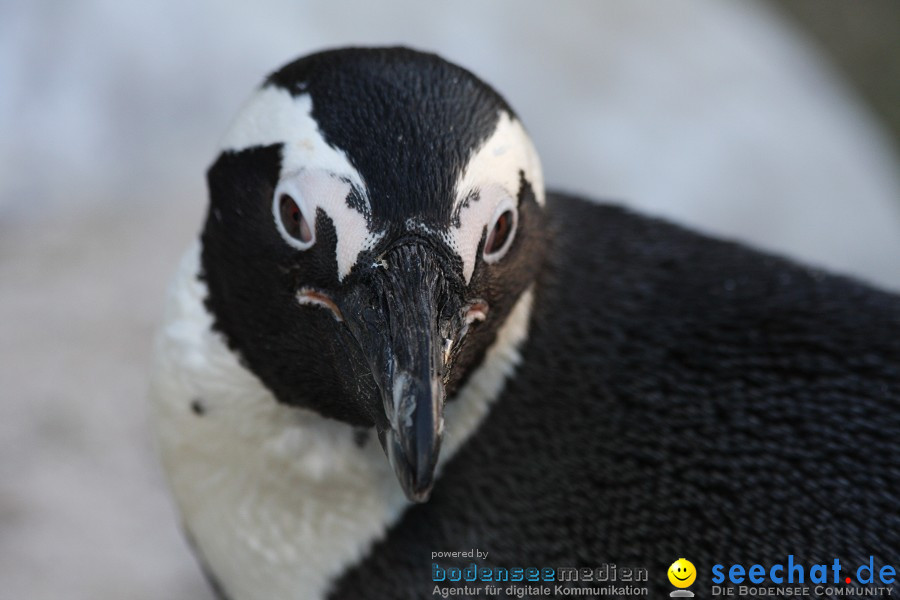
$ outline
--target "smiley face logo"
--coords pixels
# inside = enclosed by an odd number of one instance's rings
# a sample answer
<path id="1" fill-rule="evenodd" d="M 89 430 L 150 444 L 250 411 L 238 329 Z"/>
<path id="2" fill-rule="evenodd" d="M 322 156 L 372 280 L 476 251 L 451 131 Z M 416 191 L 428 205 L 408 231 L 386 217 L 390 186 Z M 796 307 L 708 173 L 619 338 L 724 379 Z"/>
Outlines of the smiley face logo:
<path id="1" fill-rule="evenodd" d="M 668 577 L 671 584 L 678 588 L 687 588 L 695 581 L 697 572 L 693 564 L 685 558 L 679 558 L 668 568 Z"/>

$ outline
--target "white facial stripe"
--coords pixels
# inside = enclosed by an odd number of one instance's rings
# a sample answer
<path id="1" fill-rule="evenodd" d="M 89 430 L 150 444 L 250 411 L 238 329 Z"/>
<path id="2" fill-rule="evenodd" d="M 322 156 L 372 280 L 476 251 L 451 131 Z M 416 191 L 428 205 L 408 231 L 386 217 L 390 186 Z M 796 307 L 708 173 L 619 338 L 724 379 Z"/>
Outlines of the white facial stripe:
<path id="1" fill-rule="evenodd" d="M 540 162 L 536 151 L 527 133 L 519 121 L 512 118 L 506 111 L 500 111 L 495 131 L 470 159 L 456 185 L 456 195 L 453 215 L 458 214 L 460 227 L 451 224 L 449 231 L 452 246 L 462 259 L 465 281 L 470 281 L 477 262 L 478 245 L 486 227 L 491 227 L 491 220 L 502 201 L 511 201 L 514 207 L 520 185 L 520 172 L 524 172 L 525 177 L 531 184 L 537 201 L 541 206 L 546 202 Z"/>
<path id="2" fill-rule="evenodd" d="M 369 230 L 366 217 L 347 203 L 347 198 L 352 190 L 352 185 L 345 180 L 325 171 L 302 170 L 298 173 L 287 173 L 282 175 L 283 180 L 291 179 L 295 181 L 305 203 L 310 207 L 310 214 L 314 216 L 317 208 L 321 208 L 332 219 L 337 233 L 336 256 L 339 280 L 342 280 L 349 273 L 362 251 L 371 249 L 382 237 L 383 233 L 374 233 Z"/>
<path id="3" fill-rule="evenodd" d="M 259 90 L 245 105 L 221 144 L 221 150 L 239 151 L 256 146 L 264 146 L 279 143 L 284 145 L 281 175 L 306 169 L 327 171 L 348 179 L 362 191 L 367 207 L 369 202 L 365 194 L 366 186 L 343 152 L 330 146 L 322 136 L 312 115 L 312 100 L 308 93 L 295 97 L 282 88 L 271 86 Z"/>
<path id="4" fill-rule="evenodd" d="M 521 123 L 506 112 L 501 110 L 495 131 L 484 143 L 468 162 L 456 186 L 456 203 L 453 210 L 471 193 L 489 184 L 499 184 L 515 199 L 520 186 L 519 172 L 523 171 L 533 188 L 538 203 L 543 206 L 545 198 L 542 172 L 539 158 L 530 138 Z"/>
<path id="5" fill-rule="evenodd" d="M 451 245 L 463 261 L 463 274 L 467 284 L 471 278 L 478 259 L 477 254 L 479 244 L 486 228 L 490 227 L 494 216 L 500 204 L 509 204 L 510 208 L 515 208 L 515 197 L 499 184 L 488 184 L 480 189 L 477 198 L 470 198 L 468 206 L 463 208 L 459 215 L 459 229 L 451 224 L 449 231 L 451 239 Z"/>
<path id="6" fill-rule="evenodd" d="M 155 428 L 166 472 L 187 529 L 192 533 L 199 551 L 232 598 L 323 598 L 340 574 L 359 562 L 409 507 L 377 439 L 371 439 L 360 447 L 347 424 L 322 417 L 310 410 L 281 405 L 252 373 L 248 372 L 212 326 L 212 317 L 203 304 L 209 290 L 200 278 L 200 245 L 196 243 L 184 258 L 169 293 L 165 321 L 157 336 L 154 373 L 151 394 Z M 480 426 L 522 359 L 518 349 L 527 338 L 534 293 L 530 289 L 520 296 L 479 366 L 444 412 L 446 428 L 436 476 Z M 201 419 L 188 408 L 191 399 L 200 397 L 210 409 Z"/>
<path id="7" fill-rule="evenodd" d="M 317 208 L 321 208 L 333 221 L 337 235 L 337 251 L 338 277 L 341 281 L 350 271 L 362 251 L 374 246 L 383 234 L 371 231 L 368 226 L 367 216 L 371 211 L 364 181 L 342 151 L 330 146 L 322 136 L 312 115 L 312 100 L 308 93 L 295 97 L 282 88 L 272 86 L 261 89 L 249 100 L 220 145 L 222 151 L 239 151 L 253 147 L 283 144 L 282 164 L 279 180 L 294 179 L 313 217 Z M 347 198 L 353 186 L 360 192 L 364 214 L 348 205 Z"/>

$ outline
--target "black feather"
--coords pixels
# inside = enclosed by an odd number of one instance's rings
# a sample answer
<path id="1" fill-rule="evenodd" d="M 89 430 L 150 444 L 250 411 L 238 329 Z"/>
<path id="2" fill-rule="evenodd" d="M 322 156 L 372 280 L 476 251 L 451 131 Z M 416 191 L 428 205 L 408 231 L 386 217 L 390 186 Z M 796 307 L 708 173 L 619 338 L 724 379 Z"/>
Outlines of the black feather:
<path id="1" fill-rule="evenodd" d="M 483 566 L 596 567 L 603 563 L 649 568 L 651 597 L 664 597 L 671 589 L 664 572 L 673 560 L 686 556 L 698 569 L 697 585 L 705 582 L 714 563 L 783 561 L 793 553 L 795 562 L 864 564 L 870 555 L 890 562 L 900 547 L 900 298 L 863 285 L 619 209 L 551 195 L 547 212 L 557 232 L 538 284 L 531 333 L 523 350 L 523 362 L 478 432 L 447 465 L 427 504 L 413 506 L 363 562 L 337 582 L 331 598 L 420 598 L 432 596 L 431 551 L 479 548 L 491 552 Z M 443 566 L 465 566 L 469 561 L 441 560 Z"/>

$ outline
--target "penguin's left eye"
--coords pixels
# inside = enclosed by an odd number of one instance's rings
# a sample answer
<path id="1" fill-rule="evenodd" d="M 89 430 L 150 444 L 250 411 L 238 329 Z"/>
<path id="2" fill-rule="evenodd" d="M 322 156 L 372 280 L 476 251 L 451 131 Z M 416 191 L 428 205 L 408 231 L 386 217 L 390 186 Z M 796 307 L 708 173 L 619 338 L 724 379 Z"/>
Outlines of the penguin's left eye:
<path id="1" fill-rule="evenodd" d="M 314 227 L 298 195 L 291 190 L 279 189 L 274 196 L 273 211 L 279 232 L 288 244 L 299 250 L 308 250 L 315 242 L 315 232 Z"/>
<path id="2" fill-rule="evenodd" d="M 498 210 L 494 218 L 484 246 L 484 259 L 488 262 L 495 262 L 501 259 L 507 252 L 514 236 L 517 223 L 517 213 L 514 207 L 508 206 L 502 206 Z"/>
<path id="3" fill-rule="evenodd" d="M 279 200 L 282 223 L 291 237 L 305 244 L 312 242 L 312 236 L 311 229 L 307 220 L 294 199 L 290 196 L 286 194 L 282 194 Z"/>

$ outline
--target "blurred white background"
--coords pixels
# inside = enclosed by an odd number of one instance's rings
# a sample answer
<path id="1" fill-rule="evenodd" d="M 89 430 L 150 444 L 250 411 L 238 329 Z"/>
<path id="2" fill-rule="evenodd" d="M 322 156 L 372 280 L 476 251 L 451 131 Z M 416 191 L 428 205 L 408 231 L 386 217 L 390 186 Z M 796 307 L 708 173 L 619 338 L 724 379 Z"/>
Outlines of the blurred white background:
<path id="1" fill-rule="evenodd" d="M 806 37 L 763 3 L 728 1 L 459 1 L 450 3 L 337 1 L 316 3 L 281 0 L 257 3 L 6 0 L 0 4 L 0 487 L 0 598 L 206 598 L 210 597 L 180 535 L 151 447 L 144 402 L 150 344 L 169 272 L 201 223 L 205 203 L 204 174 L 219 139 L 243 100 L 268 72 L 306 52 L 341 45 L 401 43 L 436 52 L 473 70 L 500 90 L 517 110 L 537 141 L 549 186 L 621 203 L 900 291 L 900 164 L 887 131 Z"/>

